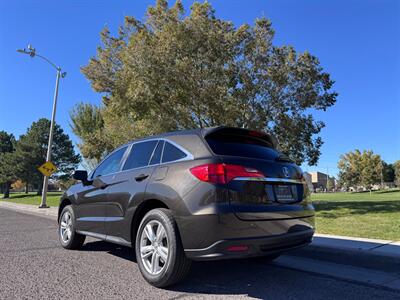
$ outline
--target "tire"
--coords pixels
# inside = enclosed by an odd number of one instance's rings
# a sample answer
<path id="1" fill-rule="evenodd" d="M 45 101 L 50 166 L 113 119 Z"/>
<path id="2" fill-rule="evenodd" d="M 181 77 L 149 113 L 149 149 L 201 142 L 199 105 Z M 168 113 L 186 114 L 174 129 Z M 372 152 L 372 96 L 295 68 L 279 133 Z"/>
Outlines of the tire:
<path id="1" fill-rule="evenodd" d="M 191 262 L 185 255 L 177 226 L 172 213 L 167 209 L 155 209 L 150 211 L 145 215 L 140 224 L 137 233 L 135 245 L 136 260 L 142 275 L 147 282 L 156 287 L 166 287 L 183 280 L 190 270 Z M 163 226 L 165 236 L 161 228 L 158 236 L 160 224 Z M 150 227 L 153 235 L 149 234 Z M 165 251 L 166 247 L 168 251 Z"/>
<path id="2" fill-rule="evenodd" d="M 83 244 L 85 240 L 86 236 L 76 233 L 75 228 L 76 225 L 74 212 L 71 205 L 67 205 L 62 211 L 60 215 L 59 221 L 58 234 L 60 243 L 63 248 L 72 250 L 73 249 L 80 249 Z M 67 232 L 69 228 L 69 233 Z"/>

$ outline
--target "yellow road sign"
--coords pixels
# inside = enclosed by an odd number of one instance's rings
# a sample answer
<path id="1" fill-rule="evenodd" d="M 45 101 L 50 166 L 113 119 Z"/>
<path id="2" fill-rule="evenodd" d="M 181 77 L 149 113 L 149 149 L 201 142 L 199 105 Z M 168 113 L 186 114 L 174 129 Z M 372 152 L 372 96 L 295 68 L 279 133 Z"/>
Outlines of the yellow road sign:
<path id="1" fill-rule="evenodd" d="M 49 176 L 54 173 L 57 169 L 55 165 L 50 161 L 49 161 L 47 162 L 46 162 L 37 169 L 44 175 L 47 176 Z"/>

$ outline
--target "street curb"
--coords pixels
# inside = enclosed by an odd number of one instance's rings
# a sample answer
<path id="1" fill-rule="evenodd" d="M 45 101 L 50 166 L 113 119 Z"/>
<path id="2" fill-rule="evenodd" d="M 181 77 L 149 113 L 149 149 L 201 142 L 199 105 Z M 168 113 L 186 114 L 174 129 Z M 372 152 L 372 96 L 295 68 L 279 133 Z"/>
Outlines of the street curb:
<path id="1" fill-rule="evenodd" d="M 58 207 L 42 208 L 38 208 L 38 206 L 34 205 L 25 204 L 21 204 L 10 202 L 4 201 L 0 201 L 0 208 L 8 209 L 11 210 L 27 214 L 34 215 L 42 217 L 53 220 L 57 220 L 58 211 Z"/>
<path id="2" fill-rule="evenodd" d="M 322 235 L 316 235 L 313 240 L 312 244 L 306 247 L 296 250 L 290 252 L 289 255 L 315 259 L 336 263 L 377 270 L 383 270 L 386 272 L 391 272 L 400 274 L 400 243 L 392 241 L 376 240 L 334 236 Z"/>

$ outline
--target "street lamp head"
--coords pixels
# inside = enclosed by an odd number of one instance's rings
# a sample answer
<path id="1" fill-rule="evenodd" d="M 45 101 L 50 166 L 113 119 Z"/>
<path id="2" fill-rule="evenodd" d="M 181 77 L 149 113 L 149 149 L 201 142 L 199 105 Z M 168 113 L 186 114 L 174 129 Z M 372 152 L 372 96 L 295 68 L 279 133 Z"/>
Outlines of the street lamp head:
<path id="1" fill-rule="evenodd" d="M 48 63 L 59 72 L 61 72 L 61 68 L 60 67 L 56 65 L 47 58 L 41 55 L 36 53 L 36 49 L 34 48 L 29 44 L 27 47 L 27 49 L 17 49 L 17 52 L 24 54 L 26 54 L 33 58 L 34 57 L 36 56 L 44 60 Z M 65 77 L 65 74 L 63 74 L 62 77 Z"/>
<path id="2" fill-rule="evenodd" d="M 24 49 L 26 48 L 22 49 L 17 49 L 16 51 L 23 54 L 28 54 L 28 52 Z"/>
<path id="3" fill-rule="evenodd" d="M 24 49 L 18 49 L 17 52 L 24 54 L 26 54 L 30 56 L 30 57 L 34 57 L 36 54 L 36 49 L 34 48 L 29 44 L 27 48 L 29 49 L 27 51 L 24 47 Z"/>
<path id="4" fill-rule="evenodd" d="M 36 54 L 36 49 L 31 46 L 31 44 L 27 44 L 29 45 L 27 47 L 30 53 L 28 54 L 32 57 L 34 57 Z"/>

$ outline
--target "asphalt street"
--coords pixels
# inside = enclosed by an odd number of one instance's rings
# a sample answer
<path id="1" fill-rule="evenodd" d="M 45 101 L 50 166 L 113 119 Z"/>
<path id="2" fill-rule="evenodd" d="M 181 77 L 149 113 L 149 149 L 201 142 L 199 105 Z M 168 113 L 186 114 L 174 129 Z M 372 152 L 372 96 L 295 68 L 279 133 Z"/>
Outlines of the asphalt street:
<path id="1" fill-rule="evenodd" d="M 65 250 L 59 246 L 56 232 L 57 224 L 51 219 L 21 213 L 0 208 L 0 299 L 123 299 L 168 299 L 201 298 L 246 298 L 281 299 L 400 299 L 400 293 L 394 290 L 323 275 L 315 273 L 296 270 L 275 264 L 268 264 L 259 260 L 243 260 L 194 263 L 191 272 L 185 281 L 166 290 L 154 288 L 143 280 L 138 269 L 132 249 L 90 239 L 87 240 L 82 250 L 76 251 Z"/>

